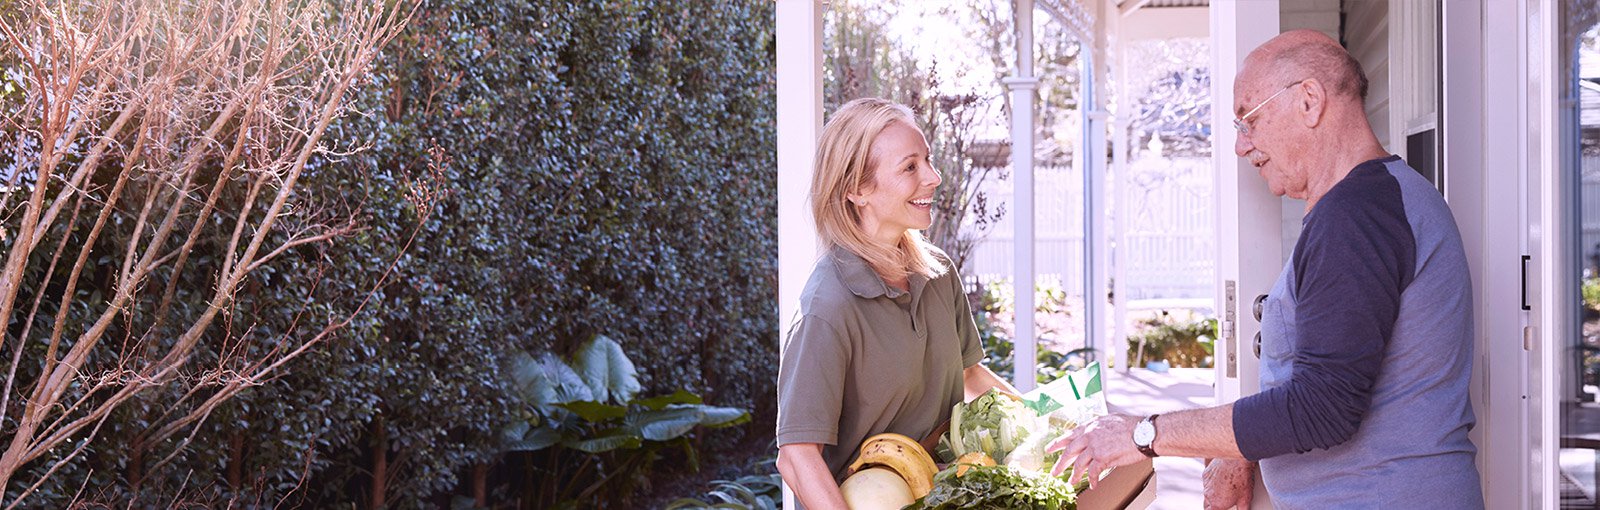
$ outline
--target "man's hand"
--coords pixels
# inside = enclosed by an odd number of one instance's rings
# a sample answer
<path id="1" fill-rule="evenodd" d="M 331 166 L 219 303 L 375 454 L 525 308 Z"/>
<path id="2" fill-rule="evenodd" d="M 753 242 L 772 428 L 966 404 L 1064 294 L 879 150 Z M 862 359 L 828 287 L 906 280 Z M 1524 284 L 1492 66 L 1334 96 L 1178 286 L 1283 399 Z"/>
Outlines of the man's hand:
<path id="1" fill-rule="evenodd" d="M 1225 510 L 1236 507 L 1242 510 L 1248 510 L 1253 496 L 1255 463 L 1243 460 L 1230 460 L 1220 459 L 1209 462 L 1204 470 L 1202 480 L 1205 510 Z"/>
<path id="2" fill-rule="evenodd" d="M 1047 448 L 1047 452 L 1061 451 L 1062 455 L 1053 467 L 1051 474 L 1058 476 L 1064 472 L 1069 463 L 1073 470 L 1069 482 L 1075 485 L 1078 480 L 1087 477 L 1091 488 L 1097 484 L 1100 474 L 1107 470 L 1134 463 L 1146 458 L 1133 443 L 1132 434 L 1133 428 L 1143 418 L 1126 415 L 1113 414 L 1100 417 L 1065 434 L 1051 443 Z"/>

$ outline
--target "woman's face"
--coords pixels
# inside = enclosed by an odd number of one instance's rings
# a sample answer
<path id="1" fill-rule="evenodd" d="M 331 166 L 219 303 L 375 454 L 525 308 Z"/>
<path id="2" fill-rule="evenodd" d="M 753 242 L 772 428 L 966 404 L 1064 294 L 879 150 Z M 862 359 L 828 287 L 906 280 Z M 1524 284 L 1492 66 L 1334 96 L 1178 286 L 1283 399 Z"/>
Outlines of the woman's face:
<path id="1" fill-rule="evenodd" d="M 873 142 L 869 159 L 873 177 L 869 186 L 849 198 L 858 205 L 860 213 L 860 225 L 869 236 L 881 242 L 892 244 L 907 230 L 927 229 L 932 224 L 931 207 L 935 191 L 941 181 L 939 173 L 930 165 L 928 146 L 920 130 L 904 122 L 894 121 L 884 128 Z"/>

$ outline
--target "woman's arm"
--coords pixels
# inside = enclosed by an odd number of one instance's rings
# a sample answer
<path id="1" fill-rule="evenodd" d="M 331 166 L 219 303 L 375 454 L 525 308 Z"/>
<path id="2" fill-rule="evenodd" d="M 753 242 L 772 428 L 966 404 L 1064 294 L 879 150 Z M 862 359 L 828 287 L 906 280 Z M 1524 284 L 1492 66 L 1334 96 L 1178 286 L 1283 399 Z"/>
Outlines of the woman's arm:
<path id="1" fill-rule="evenodd" d="M 839 487 L 835 482 L 821 454 L 822 445 L 815 443 L 795 443 L 780 446 L 777 462 L 777 466 L 784 481 L 794 492 L 803 507 L 810 510 L 847 510 L 846 505 Z"/>
<path id="2" fill-rule="evenodd" d="M 971 401 L 992 388 L 1017 396 L 1021 396 L 1020 392 L 1009 383 L 1002 379 L 980 362 L 964 369 L 963 373 L 965 401 Z"/>

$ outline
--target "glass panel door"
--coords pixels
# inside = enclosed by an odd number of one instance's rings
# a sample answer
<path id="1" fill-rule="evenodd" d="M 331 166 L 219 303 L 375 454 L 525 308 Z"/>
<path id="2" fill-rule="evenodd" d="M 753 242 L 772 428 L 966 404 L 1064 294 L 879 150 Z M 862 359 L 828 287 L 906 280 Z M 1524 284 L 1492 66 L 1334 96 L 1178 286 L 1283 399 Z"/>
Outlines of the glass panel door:
<path id="1" fill-rule="evenodd" d="M 1600 25 L 1600 0 L 1558 2 L 1560 30 L 1558 49 L 1559 130 L 1560 172 L 1555 177 L 1560 188 L 1567 190 L 1565 237 L 1566 254 L 1573 266 L 1559 272 L 1573 291 L 1564 295 L 1582 296 L 1557 317 L 1572 317 L 1573 324 L 1565 338 L 1556 338 L 1559 384 L 1555 391 L 1560 414 L 1559 426 L 1558 486 L 1561 508 L 1600 508 L 1600 418 Z"/>

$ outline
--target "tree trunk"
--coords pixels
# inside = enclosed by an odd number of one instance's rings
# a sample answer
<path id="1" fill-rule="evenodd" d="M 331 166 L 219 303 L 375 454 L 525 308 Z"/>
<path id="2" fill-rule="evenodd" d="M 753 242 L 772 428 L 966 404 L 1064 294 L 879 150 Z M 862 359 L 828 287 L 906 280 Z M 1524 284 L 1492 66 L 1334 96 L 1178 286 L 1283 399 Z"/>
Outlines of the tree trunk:
<path id="1" fill-rule="evenodd" d="M 487 495 L 487 481 L 491 465 L 487 462 L 474 465 L 472 483 L 473 496 L 477 507 L 484 508 L 488 508 Z"/>
<path id="2" fill-rule="evenodd" d="M 140 483 L 144 474 L 143 469 L 143 454 L 145 449 L 142 444 L 135 443 L 127 450 L 128 454 L 126 473 L 127 480 L 135 487 Z"/>
<path id="3" fill-rule="evenodd" d="M 236 491 L 242 489 L 242 479 L 243 461 L 245 445 L 244 436 L 240 431 L 234 431 L 229 438 L 229 443 L 230 455 L 227 470 L 227 481 L 230 487 Z"/>
<path id="4" fill-rule="evenodd" d="M 371 510 L 378 510 L 384 508 L 386 504 L 385 500 L 387 472 L 387 436 L 382 417 L 378 416 L 373 420 L 372 433 L 374 438 L 373 447 L 373 465 L 372 469 L 373 481 L 371 495 Z"/>

